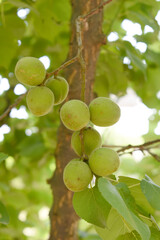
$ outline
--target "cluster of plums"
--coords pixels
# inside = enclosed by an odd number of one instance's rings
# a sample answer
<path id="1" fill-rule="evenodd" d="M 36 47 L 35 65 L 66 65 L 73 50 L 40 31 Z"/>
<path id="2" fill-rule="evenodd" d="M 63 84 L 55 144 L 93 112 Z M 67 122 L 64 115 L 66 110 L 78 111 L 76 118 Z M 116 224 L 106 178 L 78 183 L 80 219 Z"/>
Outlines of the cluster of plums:
<path id="1" fill-rule="evenodd" d="M 113 150 L 109 148 L 102 147 L 102 143 L 100 134 L 92 127 L 87 127 L 90 122 L 97 126 L 101 126 L 106 127 L 110 126 L 114 124 L 119 120 L 120 114 L 120 109 L 118 105 L 108 98 L 103 97 L 99 97 L 92 100 L 88 107 L 83 101 L 77 100 L 71 100 L 65 103 L 62 107 L 60 111 L 60 116 L 63 123 L 70 130 L 74 131 L 72 135 L 71 141 L 71 145 L 78 157 L 70 161 L 66 166 L 63 173 L 63 179 L 65 184 L 68 189 L 74 192 L 82 191 L 87 188 L 93 177 L 93 173 L 96 176 L 106 176 L 111 174 L 117 170 L 120 162 L 118 154 Z"/>
<path id="2" fill-rule="evenodd" d="M 24 57 L 19 60 L 16 65 L 15 69 L 15 73 L 17 80 L 25 85 L 33 87 L 28 91 L 26 98 L 27 104 L 27 105 L 30 111 L 36 116 L 42 116 L 48 114 L 52 109 L 54 105 L 57 105 L 62 103 L 66 98 L 67 97 L 69 88 L 68 83 L 64 78 L 60 77 L 55 77 L 57 78 L 52 77 L 50 78 L 43 84 L 44 81 L 46 76 L 46 71 L 44 66 L 40 60 L 36 58 L 32 57 Z"/>
<path id="3" fill-rule="evenodd" d="M 119 155 L 113 150 L 102 146 L 101 136 L 93 127 L 88 126 L 91 123 L 97 126 L 107 127 L 116 123 L 120 117 L 120 109 L 118 105 L 108 98 L 104 97 L 97 97 L 88 106 L 82 101 L 75 99 L 68 101 L 61 106 L 60 113 L 60 117 L 65 127 L 74 132 L 73 132 L 71 140 L 71 145 L 78 157 L 72 160 L 64 167 L 63 178 L 65 184 L 68 189 L 74 192 L 82 191 L 87 188 L 93 177 L 93 173 L 96 176 L 106 176 L 111 174 L 117 170 L 119 166 Z M 41 63 L 39 59 L 32 57 L 24 57 L 17 62 L 15 69 L 15 75 L 20 82 L 28 86 L 32 86 L 32 88 L 28 91 L 26 99 L 29 110 L 36 116 L 42 116 L 48 113 L 52 110 L 53 106 L 61 103 L 66 99 L 69 89 L 67 81 L 64 78 L 60 77 L 45 79 L 46 75 L 46 71 L 43 64 Z"/>

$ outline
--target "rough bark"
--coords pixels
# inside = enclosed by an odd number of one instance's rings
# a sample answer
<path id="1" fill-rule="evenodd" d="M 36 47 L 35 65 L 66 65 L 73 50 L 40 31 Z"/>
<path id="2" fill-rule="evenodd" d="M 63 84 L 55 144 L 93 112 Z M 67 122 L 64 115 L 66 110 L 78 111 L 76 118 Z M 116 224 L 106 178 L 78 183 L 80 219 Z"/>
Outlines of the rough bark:
<path id="1" fill-rule="evenodd" d="M 49 240 L 78 240 L 77 232 L 78 222 L 78 218 L 75 213 L 72 206 L 72 199 L 73 193 L 67 190 L 63 182 L 63 170 L 65 166 L 69 161 L 75 157 L 75 155 L 70 147 L 70 140 L 72 132 L 68 130 L 61 124 L 59 128 L 58 135 L 58 142 L 56 150 L 56 170 L 53 176 L 50 181 L 50 183 L 54 198 L 54 202 L 50 212 L 50 219 L 51 225 L 50 236 Z M 83 40 L 83 54 L 86 64 L 86 90 L 85 94 L 86 98 L 86 103 L 88 104 L 92 98 L 93 93 L 92 89 L 95 76 L 96 66 L 96 62 L 99 54 L 100 46 L 105 43 L 105 38 L 102 32 L 102 11 L 89 19 L 83 26 L 83 32 L 82 36 Z M 75 19 L 80 15 L 84 15 L 88 13 L 93 9 L 97 7 L 103 0 L 71 0 L 72 8 L 71 29 L 70 48 L 69 46 L 68 60 L 77 55 L 76 29 L 75 26 Z M 68 67 L 65 72 L 65 76 L 68 81 L 70 85 L 70 91 L 67 100 L 72 99 L 80 99 L 81 91 L 81 71 L 80 64 L 77 62 Z"/>

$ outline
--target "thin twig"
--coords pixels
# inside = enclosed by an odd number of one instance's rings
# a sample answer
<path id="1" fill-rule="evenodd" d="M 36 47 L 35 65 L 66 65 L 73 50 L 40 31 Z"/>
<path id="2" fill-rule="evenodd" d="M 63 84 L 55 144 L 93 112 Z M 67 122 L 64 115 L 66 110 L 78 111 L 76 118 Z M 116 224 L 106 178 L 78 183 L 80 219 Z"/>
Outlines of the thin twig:
<path id="1" fill-rule="evenodd" d="M 52 72 L 46 74 L 46 76 L 45 80 L 52 76 L 54 76 L 58 75 L 59 72 L 65 68 L 78 60 L 78 57 L 76 56 L 71 59 L 67 61 L 59 67 Z"/>
<path id="2" fill-rule="evenodd" d="M 13 108 L 17 106 L 22 100 L 25 96 L 26 96 L 27 92 L 23 94 L 18 97 L 13 104 L 10 105 L 0 117 L 0 121 L 4 119 L 10 112 L 12 109 Z"/>
<path id="3" fill-rule="evenodd" d="M 96 8 L 92 10 L 92 11 L 87 14 L 83 16 L 82 15 L 83 21 L 85 21 L 92 16 L 99 13 L 101 10 L 102 12 L 103 7 L 109 3 L 113 1 L 111 0 L 107 0 L 109 1 L 106 1 L 101 4 Z"/>
<path id="4" fill-rule="evenodd" d="M 156 140 L 146 142 L 146 143 L 138 145 L 128 145 L 123 147 L 116 151 L 119 152 L 117 153 L 123 152 L 129 149 L 134 149 L 145 150 L 145 146 L 146 148 L 147 146 L 155 144 L 160 142 L 160 139 L 156 139 Z"/>
<path id="5" fill-rule="evenodd" d="M 159 162 L 160 162 L 160 156 L 159 156 L 156 154 L 152 152 L 150 151 L 152 150 L 148 150 L 148 153 Z"/>
<path id="6" fill-rule="evenodd" d="M 126 154 L 131 154 L 135 151 L 140 150 L 144 155 L 146 151 L 147 152 L 154 158 L 159 162 L 160 162 L 160 156 L 152 152 L 151 153 L 151 149 L 155 148 L 159 148 L 159 144 L 155 146 L 152 145 L 159 143 L 160 143 L 160 139 L 156 139 L 156 140 L 145 142 L 144 144 L 136 145 L 130 145 L 130 144 L 126 146 L 114 145 L 103 145 L 103 147 L 117 148 L 121 148 L 117 150 L 117 152 L 119 155 L 120 156 Z"/>
<path id="7" fill-rule="evenodd" d="M 147 147 L 154 144 L 160 143 L 160 139 L 156 139 L 156 140 L 146 142 L 142 144 L 138 145 L 132 145 L 130 144 L 126 146 L 118 145 L 103 145 L 103 147 L 114 148 L 121 148 L 117 150 L 118 153 L 128 151 L 126 150 L 134 149 L 134 151 L 137 150 L 147 150 L 151 148 Z M 153 148 L 157 148 L 159 145 L 156 147 L 151 147 Z"/>

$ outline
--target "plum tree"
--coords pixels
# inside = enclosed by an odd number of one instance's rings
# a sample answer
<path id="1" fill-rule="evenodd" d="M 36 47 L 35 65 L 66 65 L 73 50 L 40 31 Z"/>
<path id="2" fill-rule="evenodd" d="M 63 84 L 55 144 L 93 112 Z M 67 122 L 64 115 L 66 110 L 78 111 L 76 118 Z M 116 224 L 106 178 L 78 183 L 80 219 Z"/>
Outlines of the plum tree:
<path id="1" fill-rule="evenodd" d="M 79 100 L 74 99 L 67 102 L 61 107 L 60 113 L 60 117 L 62 121 L 66 128 L 71 129 L 69 130 L 77 131 L 81 129 L 87 125 L 90 119 L 90 115 L 88 107 L 85 103 Z"/>
<path id="2" fill-rule="evenodd" d="M 88 186 L 92 179 L 93 175 L 87 163 L 84 162 L 79 159 L 73 159 L 68 163 L 64 169 L 63 175 L 63 179 L 65 184 L 68 189 L 74 192 L 78 192 L 84 190 Z"/>
<path id="3" fill-rule="evenodd" d="M 90 127 L 83 129 L 82 133 L 79 131 L 74 132 L 72 135 L 71 141 L 71 145 L 73 149 L 77 155 L 82 156 L 83 152 L 81 151 L 84 150 L 84 154 L 88 156 L 90 155 L 92 151 L 101 146 L 101 137 L 99 133 L 94 129 Z M 83 143 L 83 147 L 82 145 Z"/>
<path id="4" fill-rule="evenodd" d="M 41 61 L 38 59 L 34 57 L 22 57 L 17 63 L 15 69 L 15 74 L 18 81 L 26 85 L 33 86 L 35 86 L 41 84 L 45 78 L 46 72 L 45 68 Z"/>
<path id="5" fill-rule="evenodd" d="M 92 152 L 89 158 L 89 165 L 92 171 L 95 175 L 102 176 L 106 176 L 111 174 L 117 170 L 119 166 L 120 162 L 118 154 L 113 150 L 109 148 L 103 147 L 97 149 Z"/>
<path id="6" fill-rule="evenodd" d="M 50 112 L 54 104 L 54 95 L 52 91 L 48 88 L 44 86 L 39 86 L 31 88 L 27 94 L 27 95 L 26 99 L 29 110 L 36 116 L 41 116 L 45 115 Z"/>
<path id="7" fill-rule="evenodd" d="M 57 105 L 62 103 L 66 98 L 68 94 L 69 88 L 68 82 L 62 77 L 57 76 L 56 78 L 49 78 L 47 81 L 46 86 L 51 89 L 54 95 L 55 99 L 54 105 Z"/>
<path id="8" fill-rule="evenodd" d="M 91 118 L 91 122 L 96 125 L 105 127 L 106 126 L 110 126 L 114 124 L 119 120 L 120 116 L 120 110 L 119 106 L 110 99 L 105 97 L 97 97 L 99 98 L 95 98 L 90 104 L 89 107 Z"/>

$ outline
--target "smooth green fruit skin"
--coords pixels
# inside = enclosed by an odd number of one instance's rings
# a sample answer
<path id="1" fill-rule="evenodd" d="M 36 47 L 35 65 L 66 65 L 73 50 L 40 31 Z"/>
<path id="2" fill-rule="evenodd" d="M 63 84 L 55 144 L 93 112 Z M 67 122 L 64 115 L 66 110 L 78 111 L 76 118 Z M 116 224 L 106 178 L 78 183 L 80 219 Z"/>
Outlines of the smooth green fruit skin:
<path id="1" fill-rule="evenodd" d="M 93 175 L 87 163 L 84 162 L 79 159 L 73 159 L 68 163 L 64 169 L 63 175 L 63 179 L 64 183 L 68 189 L 74 192 L 78 192 L 83 190 L 86 189 L 90 182 L 91 182 Z"/>
<path id="2" fill-rule="evenodd" d="M 37 86 L 39 87 L 34 87 L 30 89 L 28 93 L 26 98 L 27 104 L 28 107 L 31 112 L 36 116 L 42 116 L 47 114 L 51 111 L 54 104 L 54 96 L 51 90 L 48 88 L 44 86 Z"/>
<path id="3" fill-rule="evenodd" d="M 46 71 L 44 66 L 40 60 L 36 58 L 32 57 L 22 57 L 17 63 L 15 69 L 15 74 L 18 81 L 26 85 L 31 86 L 35 86 L 41 84 L 45 78 L 46 74 Z"/>
<path id="4" fill-rule="evenodd" d="M 95 98 L 90 104 L 89 107 L 91 118 L 91 122 L 96 125 L 99 126 L 105 127 L 110 126 L 114 124 L 119 120 L 120 116 L 120 109 L 118 105 L 108 98 L 104 97 L 97 97 L 99 98 Z"/>
<path id="5" fill-rule="evenodd" d="M 73 131 L 77 131 L 83 128 L 88 124 L 90 119 L 90 115 L 88 107 L 85 103 L 79 100 L 71 100 L 67 102 L 62 106 L 62 107 L 60 111 L 60 117 L 65 127 Z"/>
<path id="6" fill-rule="evenodd" d="M 88 156 L 90 155 L 92 151 L 101 146 L 102 142 L 100 134 L 94 129 L 90 127 L 86 128 L 85 128 L 82 133 L 82 137 L 80 131 L 77 131 L 72 134 L 71 143 L 71 145 L 73 149 L 77 155 L 82 156 L 82 149 L 84 150 L 84 154 Z M 83 143 L 83 148 L 82 146 Z"/>
<path id="7" fill-rule="evenodd" d="M 89 165 L 93 173 L 98 176 L 105 176 L 109 175 L 113 173 L 119 168 L 120 162 L 118 154 L 114 150 L 104 147 L 97 149 L 93 151 L 89 158 Z"/>
<path id="8" fill-rule="evenodd" d="M 69 88 L 68 82 L 63 78 L 58 76 L 56 78 L 52 78 L 48 79 L 47 83 L 46 84 L 47 87 L 50 88 L 53 93 L 55 98 L 55 102 L 54 105 L 57 105 L 62 103 L 66 98 L 68 94 Z"/>

